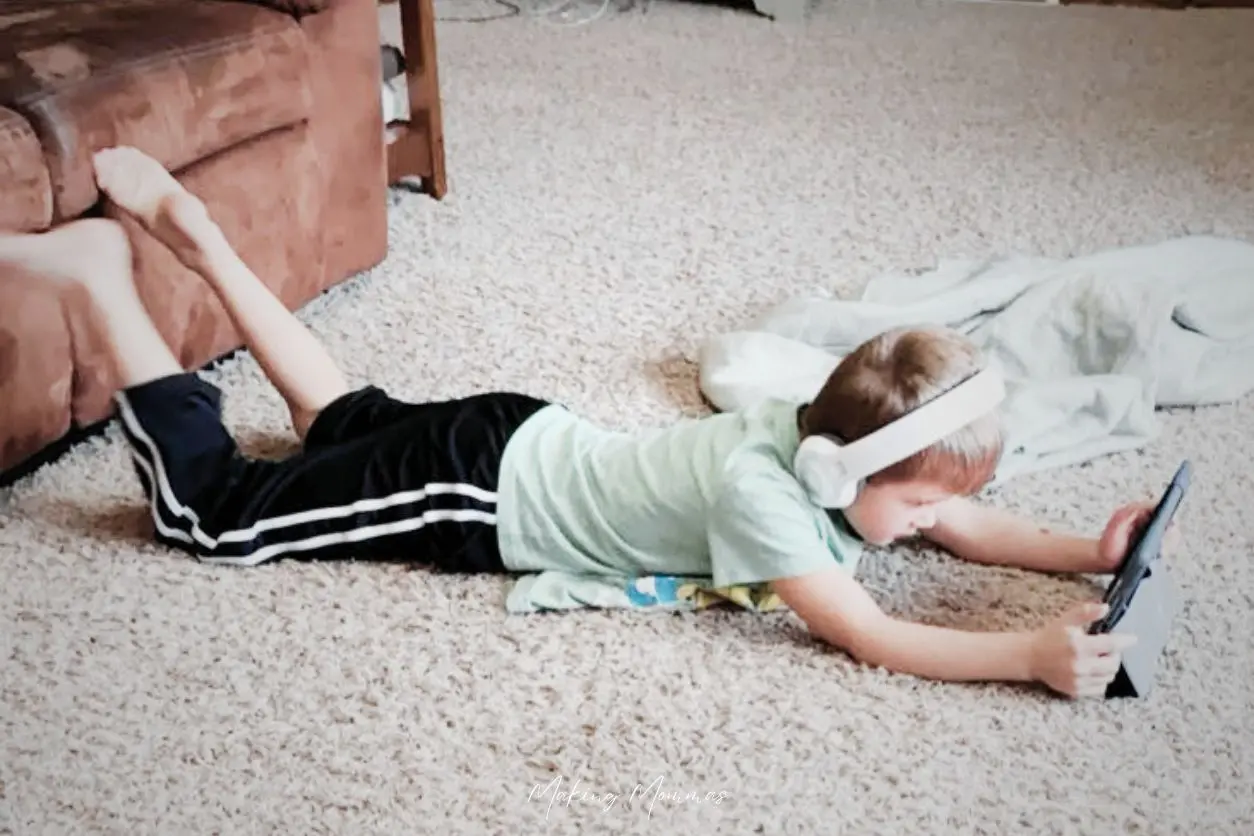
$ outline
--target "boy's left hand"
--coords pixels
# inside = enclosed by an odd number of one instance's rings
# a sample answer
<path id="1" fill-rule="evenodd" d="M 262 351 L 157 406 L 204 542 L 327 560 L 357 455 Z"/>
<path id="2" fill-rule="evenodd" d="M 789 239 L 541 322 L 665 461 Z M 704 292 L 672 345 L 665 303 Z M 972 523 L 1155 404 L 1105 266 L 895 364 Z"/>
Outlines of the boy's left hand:
<path id="1" fill-rule="evenodd" d="M 1099 572 L 1113 572 L 1118 568 L 1132 542 L 1148 522 L 1156 506 L 1154 502 L 1137 502 L 1124 505 L 1114 512 L 1099 539 L 1098 548 Z M 1174 550 L 1179 542 L 1179 536 L 1173 523 L 1168 526 L 1163 545 L 1164 555 Z"/>

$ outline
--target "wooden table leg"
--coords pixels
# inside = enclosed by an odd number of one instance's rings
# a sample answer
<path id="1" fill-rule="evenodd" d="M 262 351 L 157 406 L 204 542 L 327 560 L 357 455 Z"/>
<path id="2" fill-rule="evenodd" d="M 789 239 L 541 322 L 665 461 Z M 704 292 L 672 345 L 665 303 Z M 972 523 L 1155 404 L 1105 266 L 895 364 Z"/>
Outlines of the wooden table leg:
<path id="1" fill-rule="evenodd" d="M 409 122 L 394 122 L 388 126 L 388 183 L 393 184 L 407 176 L 422 178 L 424 192 L 439 200 L 447 193 L 442 115 L 438 75 L 433 0 L 399 0 L 402 34 L 402 49 L 405 58 L 409 108 Z"/>

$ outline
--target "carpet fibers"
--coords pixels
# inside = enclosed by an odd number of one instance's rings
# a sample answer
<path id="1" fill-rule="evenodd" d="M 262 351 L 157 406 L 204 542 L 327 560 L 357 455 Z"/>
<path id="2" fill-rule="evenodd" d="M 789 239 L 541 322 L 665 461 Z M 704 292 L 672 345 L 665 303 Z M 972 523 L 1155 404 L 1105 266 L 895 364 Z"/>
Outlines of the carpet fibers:
<path id="1" fill-rule="evenodd" d="M 987 499 L 1092 533 L 1121 502 L 1155 496 L 1182 456 L 1193 457 L 1198 477 L 1180 524 L 1186 547 L 1172 560 L 1186 603 L 1150 700 L 1072 703 L 1028 687 L 942 685 L 861 667 L 807 639 L 790 615 L 577 613 L 506 618 L 501 579 L 439 577 L 399 565 L 282 563 L 245 571 L 207 567 L 151 544 L 145 510 L 116 427 L 6 490 L 0 522 L 0 831 L 18 834 L 529 833 L 1254 833 L 1252 709 L 1254 402 L 1163 413 L 1161 437 L 1145 450 L 1013 481 Z M 561 400 L 614 427 L 639 427 L 703 413 L 693 359 L 704 336 L 737 326 L 778 300 L 819 287 L 851 295 L 877 270 L 933 264 L 937 257 L 1029 252 L 1064 256 L 1195 232 L 1254 237 L 1254 14 L 1015 5 L 844 2 L 820 8 L 806 27 L 781 27 L 745 11 L 661 2 L 574 28 L 527 16 L 485 24 L 443 23 L 439 33 L 452 192 L 440 204 L 401 189 L 392 195 L 390 256 L 383 265 L 325 295 L 300 313 L 352 375 L 412 398 L 439 398 L 502 386 Z M 932 551 L 901 547 L 868 555 L 862 577 L 888 610 L 934 623 L 978 629 L 1037 626 L 1100 582 L 965 565 Z M 207 374 L 227 391 L 226 418 L 248 450 L 269 456 L 290 448 L 282 405 L 247 354 Z"/>

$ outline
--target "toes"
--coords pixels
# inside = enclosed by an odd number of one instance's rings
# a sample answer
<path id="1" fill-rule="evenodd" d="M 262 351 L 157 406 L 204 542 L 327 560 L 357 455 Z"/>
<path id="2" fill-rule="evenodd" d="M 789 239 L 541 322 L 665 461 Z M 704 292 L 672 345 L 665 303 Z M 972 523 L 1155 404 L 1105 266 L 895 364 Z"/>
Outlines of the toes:
<path id="1" fill-rule="evenodd" d="M 98 173 L 107 175 L 116 171 L 119 165 L 124 165 L 131 156 L 130 152 L 134 150 L 125 146 L 119 146 L 99 150 L 93 156 L 93 163 Z"/>
<path id="2" fill-rule="evenodd" d="M 102 186 L 113 179 L 117 157 L 116 149 L 105 149 L 94 154 L 92 160 L 97 182 Z"/>

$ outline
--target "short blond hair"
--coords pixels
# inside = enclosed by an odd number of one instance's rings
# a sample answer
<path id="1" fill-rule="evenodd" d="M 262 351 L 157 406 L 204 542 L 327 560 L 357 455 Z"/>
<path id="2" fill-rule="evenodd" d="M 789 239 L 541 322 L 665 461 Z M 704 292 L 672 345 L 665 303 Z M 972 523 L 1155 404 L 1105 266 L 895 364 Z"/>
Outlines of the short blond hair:
<path id="1" fill-rule="evenodd" d="M 891 329 L 866 341 L 842 359 L 813 402 L 805 407 L 801 421 L 802 437 L 820 433 L 850 444 L 940 395 L 983 368 L 986 361 L 977 347 L 966 337 L 953 329 L 937 326 L 914 326 Z M 929 482 L 961 496 L 975 494 L 992 479 L 1004 448 L 1004 435 L 999 414 L 995 411 L 977 419 L 942 440 L 869 478 L 868 482 L 881 484 L 919 480 Z"/>

